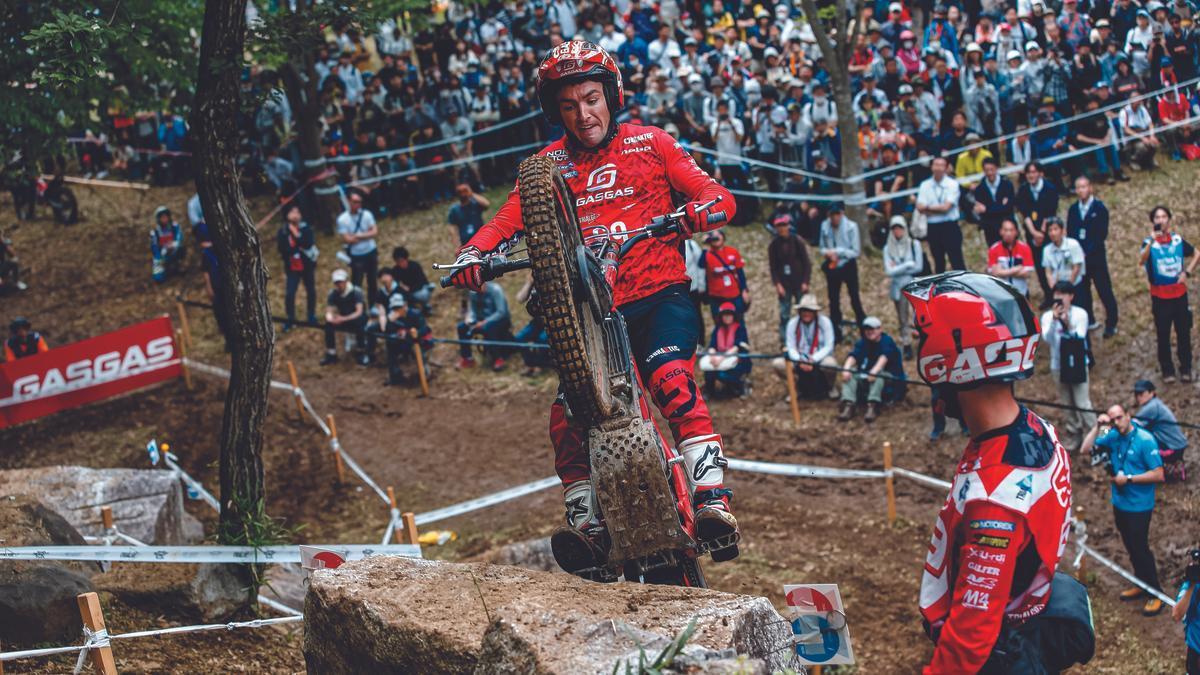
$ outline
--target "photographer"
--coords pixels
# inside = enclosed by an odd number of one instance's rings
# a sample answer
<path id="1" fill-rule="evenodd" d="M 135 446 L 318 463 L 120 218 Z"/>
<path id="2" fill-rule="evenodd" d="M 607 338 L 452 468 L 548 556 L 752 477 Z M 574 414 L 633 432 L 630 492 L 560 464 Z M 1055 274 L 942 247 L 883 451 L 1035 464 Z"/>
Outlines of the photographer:
<path id="1" fill-rule="evenodd" d="M 1057 383 L 1060 401 L 1065 407 L 1065 422 L 1061 428 L 1060 441 L 1065 447 L 1072 451 L 1079 446 L 1080 437 L 1095 423 L 1090 399 L 1089 388 L 1087 332 L 1088 324 L 1086 311 L 1073 305 L 1074 287 L 1070 281 L 1063 280 L 1056 283 L 1053 289 L 1052 309 L 1044 313 L 1041 319 L 1042 338 L 1051 355 L 1051 371 Z"/>
<path id="2" fill-rule="evenodd" d="M 1172 411 L 1156 394 L 1155 385 L 1147 380 L 1139 380 L 1134 385 L 1134 396 L 1139 408 L 1134 417 L 1135 423 L 1154 435 L 1164 467 L 1165 483 L 1183 482 L 1186 478 L 1183 455 L 1188 445 L 1188 440 Z"/>
<path id="3" fill-rule="evenodd" d="M 1200 675 L 1200 595 L 1195 593 L 1196 587 L 1200 582 L 1200 549 L 1194 549 L 1189 552 L 1190 561 L 1185 571 L 1185 580 L 1180 589 L 1176 605 L 1172 610 L 1172 618 L 1176 621 L 1182 621 L 1185 626 L 1185 638 L 1187 647 L 1186 670 L 1187 675 Z"/>
<path id="4" fill-rule="evenodd" d="M 1100 415 L 1096 424 L 1084 439 L 1080 452 L 1091 454 L 1094 448 L 1101 448 L 1107 451 L 1107 469 L 1110 479 L 1115 523 L 1131 561 L 1136 577 L 1151 588 L 1161 590 L 1155 560 L 1148 543 L 1150 521 L 1155 505 L 1156 484 L 1163 482 L 1163 469 L 1156 442 L 1150 433 L 1134 425 L 1121 405 L 1113 405 L 1106 414 Z M 1152 595 L 1143 606 L 1144 616 L 1153 616 L 1162 611 L 1163 602 Z M 1143 589 L 1135 586 L 1121 593 L 1121 600 L 1136 600 L 1144 595 Z"/>

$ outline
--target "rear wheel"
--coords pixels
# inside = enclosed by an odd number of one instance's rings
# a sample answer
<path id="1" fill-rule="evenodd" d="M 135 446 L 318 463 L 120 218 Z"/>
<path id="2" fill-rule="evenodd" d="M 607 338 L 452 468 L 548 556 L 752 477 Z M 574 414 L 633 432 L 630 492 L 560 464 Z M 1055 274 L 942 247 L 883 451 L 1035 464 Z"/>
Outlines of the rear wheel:
<path id="1" fill-rule="evenodd" d="M 562 388 L 572 414 L 585 426 L 593 426 L 614 415 L 619 409 L 610 388 L 609 370 L 602 325 L 588 305 L 586 293 L 574 293 L 577 284 L 590 282 L 581 278 L 577 253 L 583 242 L 574 207 L 574 198 L 552 159 L 536 155 L 522 162 L 519 172 L 520 204 L 540 311 L 546 327 L 549 343 Z"/>

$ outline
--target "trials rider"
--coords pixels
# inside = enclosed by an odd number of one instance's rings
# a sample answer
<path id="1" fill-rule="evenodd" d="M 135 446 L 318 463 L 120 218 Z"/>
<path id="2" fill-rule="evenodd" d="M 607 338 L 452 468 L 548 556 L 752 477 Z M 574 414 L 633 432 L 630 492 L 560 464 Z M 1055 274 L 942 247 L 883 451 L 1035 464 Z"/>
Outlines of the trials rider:
<path id="1" fill-rule="evenodd" d="M 724 455 L 720 436 L 714 433 L 711 416 L 693 377 L 693 359 L 699 328 L 696 312 L 689 298 L 689 279 L 685 271 L 683 244 L 692 234 L 717 227 L 708 223 L 707 215 L 724 212 L 726 223 L 736 211 L 732 194 L 701 169 L 675 139 L 659 128 L 617 123 L 616 115 L 625 103 L 622 79 L 615 61 L 605 50 L 588 41 L 570 41 L 553 48 L 538 68 L 536 84 L 541 109 L 550 123 L 563 126 L 566 134 L 539 153 L 552 158 L 576 199 L 575 208 L 581 228 L 588 235 L 600 226 L 607 227 L 618 245 L 625 239 L 620 232 L 641 227 L 657 215 L 675 211 L 671 194 L 680 192 L 687 201 L 682 234 L 642 241 L 620 260 L 613 301 L 625 318 L 639 376 L 668 423 L 685 466 L 694 504 L 697 538 L 708 541 L 733 534 L 738 527 L 729 507 L 731 492 L 723 486 Z M 569 573 L 603 564 L 609 541 L 591 483 L 585 430 L 572 421 L 561 394 L 550 409 L 550 437 L 555 450 L 556 469 L 564 487 L 568 527 L 558 529 L 551 540 L 557 561 Z M 518 185 L 495 216 L 460 249 L 457 263 L 474 261 L 523 229 Z M 451 276 L 456 286 L 477 290 L 483 285 L 480 266 L 470 266 Z M 736 556 L 735 546 L 713 553 L 718 560 Z M 696 208 L 718 197 L 723 198 L 711 210 L 698 212 Z"/>
<path id="2" fill-rule="evenodd" d="M 1055 673 L 1075 663 L 1087 663 L 1095 646 L 1087 590 L 1072 577 L 1054 572 L 1064 549 L 1071 522 L 1071 476 L 1069 456 L 1048 422 L 1019 404 L 1014 397 L 1013 382 L 1032 376 L 1039 333 L 1037 323 L 1026 298 L 1009 284 L 984 274 L 952 272 L 913 281 L 902 290 L 914 309 L 915 323 L 920 336 L 918 372 L 937 392 L 945 414 L 964 421 L 972 436 L 956 468 L 952 486 L 936 521 L 921 583 L 920 610 L 936 647 L 925 673 Z"/>

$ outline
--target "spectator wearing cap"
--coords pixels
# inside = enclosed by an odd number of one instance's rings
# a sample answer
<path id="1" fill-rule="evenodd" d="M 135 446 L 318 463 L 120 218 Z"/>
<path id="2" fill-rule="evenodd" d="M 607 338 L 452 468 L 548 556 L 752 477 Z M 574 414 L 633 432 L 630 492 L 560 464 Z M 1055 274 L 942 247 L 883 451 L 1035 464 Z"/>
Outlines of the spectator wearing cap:
<path id="1" fill-rule="evenodd" d="M 1001 120 L 1001 108 L 999 94 L 995 86 L 987 80 L 987 74 L 982 67 L 972 70 L 970 79 L 964 90 L 964 110 L 967 116 L 968 126 L 975 130 L 982 131 L 990 137 L 998 136 L 1002 133 Z"/>
<path id="2" fill-rule="evenodd" d="M 904 397 L 904 382 L 903 357 L 894 340 L 883 332 L 881 320 L 870 315 L 861 322 L 862 334 L 844 363 L 842 373 L 841 406 L 837 419 L 841 422 L 849 421 L 855 413 L 859 399 L 866 397 L 865 423 L 873 423 L 878 417 L 880 408 L 884 402 L 894 402 Z"/>
<path id="3" fill-rule="evenodd" d="M 169 275 L 177 274 L 180 270 L 186 253 L 182 228 L 174 219 L 170 210 L 165 206 L 161 206 L 156 209 L 154 216 L 154 225 L 150 232 L 150 247 L 152 255 L 152 278 L 157 282 L 164 282 Z"/>
<path id="4" fill-rule="evenodd" d="M 1170 483 L 1186 481 L 1186 474 L 1183 457 L 1188 445 L 1187 437 L 1172 410 L 1157 396 L 1155 385 L 1151 381 L 1142 379 L 1134 383 L 1134 398 L 1139 407 L 1134 417 L 1134 423 L 1152 434 L 1157 444 L 1164 468 L 1165 482 Z"/>
<path id="5" fill-rule="evenodd" d="M 1042 309 L 1049 308 L 1051 292 L 1042 261 L 1044 249 L 1047 243 L 1045 224 L 1046 219 L 1057 215 L 1059 192 L 1049 181 L 1045 180 L 1042 165 L 1038 162 L 1034 161 L 1027 164 L 1024 171 L 1026 181 L 1018 188 L 1014 205 L 1021 215 L 1027 239 L 1034 256 L 1033 262 L 1043 293 Z"/>
<path id="6" fill-rule="evenodd" d="M 688 90 L 680 99 L 680 109 L 687 124 L 689 134 L 706 140 L 708 131 L 716 120 L 714 116 L 714 98 L 705 88 L 703 75 L 694 72 L 688 76 Z"/>
<path id="7" fill-rule="evenodd" d="M 951 269 L 966 270 L 962 247 L 962 234 L 959 222 L 959 205 L 960 190 L 958 182 L 948 175 L 948 159 L 940 156 L 933 159 L 931 165 L 932 175 L 920 184 L 916 201 L 916 208 L 927 220 L 927 239 L 936 272 L 941 273 L 947 269 L 947 258 Z"/>
<path id="8" fill-rule="evenodd" d="M 1139 77 L 1146 78 L 1150 72 L 1150 66 L 1148 55 L 1153 39 L 1153 29 L 1151 25 L 1151 18 L 1149 12 L 1144 9 L 1137 9 L 1136 14 L 1136 23 L 1126 34 L 1124 52 L 1131 56 L 1133 70 Z"/>
<path id="9" fill-rule="evenodd" d="M 899 2 L 891 2 L 888 7 L 888 13 L 887 20 L 881 25 L 880 30 L 881 36 L 890 43 L 897 49 L 901 47 L 903 38 L 902 34 L 910 28 L 911 22 L 905 19 L 905 13 L 903 4 Z"/>
<path id="10" fill-rule="evenodd" d="M 837 104 L 828 96 L 828 86 L 818 80 L 812 86 L 812 100 L 803 106 L 802 116 L 807 126 L 811 128 L 816 124 L 823 123 L 832 128 L 836 127 L 838 116 Z"/>
<path id="11" fill-rule="evenodd" d="M 1104 415 L 1099 416 L 1083 442 L 1082 452 L 1092 454 L 1098 447 L 1107 453 L 1114 521 L 1130 559 L 1134 574 L 1144 585 L 1156 590 L 1161 590 L 1155 558 L 1149 546 L 1149 529 L 1156 500 L 1156 486 L 1164 480 L 1164 472 L 1156 441 L 1150 433 L 1134 424 L 1122 406 L 1113 404 Z M 1161 611 L 1163 602 L 1152 595 L 1143 606 L 1143 615 L 1152 616 Z M 1146 595 L 1140 587 L 1135 586 L 1120 593 L 1121 600 L 1136 600 Z"/>
<path id="12" fill-rule="evenodd" d="M 785 327 L 792 313 L 792 308 L 802 295 L 808 293 L 811 277 L 811 264 L 806 243 L 794 232 L 792 215 L 786 212 L 779 212 L 773 217 L 771 225 L 775 234 L 768 247 L 768 260 L 771 277 L 779 302 L 780 320 L 779 324 L 781 345 L 786 341 Z"/>
<path id="13" fill-rule="evenodd" d="M 717 322 L 720 306 L 727 302 L 733 302 L 739 321 L 750 304 L 750 295 L 746 280 L 743 259 L 738 250 L 726 244 L 725 234 L 720 229 L 707 233 L 704 240 L 709 249 L 699 259 L 699 267 L 705 270 L 706 278 L 705 286 L 713 320 Z"/>
<path id="14" fill-rule="evenodd" d="M 852 308 L 859 323 L 866 317 L 859 293 L 858 259 L 861 255 L 861 242 L 858 223 L 846 216 L 840 202 L 834 202 L 831 206 L 827 218 L 821 223 L 819 235 L 819 250 L 823 258 L 821 269 L 825 275 L 830 308 L 830 317 L 833 322 L 836 340 L 840 342 L 842 338 L 842 312 L 840 304 L 842 287 L 846 287 Z"/>
<path id="15" fill-rule="evenodd" d="M 31 322 L 26 317 L 16 317 L 10 322 L 9 327 L 10 336 L 4 343 L 4 359 L 8 364 L 18 359 L 25 358 L 50 350 L 45 339 L 38 331 L 33 330 Z"/>
<path id="16" fill-rule="evenodd" d="M 1087 345 L 1088 314 L 1082 309 L 1073 305 L 1075 290 L 1072 283 L 1063 279 L 1054 285 L 1052 308 L 1044 313 L 1041 320 L 1042 341 L 1048 348 L 1050 355 L 1050 368 L 1057 385 L 1060 402 L 1068 408 L 1064 411 L 1065 424 L 1060 427 L 1060 440 L 1067 449 L 1072 452 L 1080 447 L 1081 439 L 1093 425 L 1095 420 L 1089 393 L 1088 359 L 1090 350 Z"/>
<path id="17" fill-rule="evenodd" d="M 339 330 L 353 333 L 356 349 L 359 354 L 357 359 L 361 365 L 369 365 L 370 359 L 366 352 L 365 331 L 368 321 L 365 298 L 362 291 L 351 282 L 349 275 L 343 268 L 332 271 L 331 279 L 334 287 L 328 295 L 325 317 L 325 354 L 319 365 L 329 365 L 338 362 L 336 346 L 336 334 Z M 349 335 L 346 350 L 349 351 Z"/>
<path id="18" fill-rule="evenodd" d="M 1048 242 L 1043 251 L 1042 262 L 1048 283 L 1053 289 L 1061 282 L 1067 283 L 1073 288 L 1074 301 L 1078 304 L 1081 300 L 1078 286 L 1087 272 L 1085 257 L 1082 248 L 1077 240 L 1067 236 L 1065 226 L 1060 218 L 1054 216 L 1046 219 L 1046 229 Z M 1092 316 L 1088 314 L 1089 324 Z"/>
<path id="19" fill-rule="evenodd" d="M 1148 108 L 1142 99 L 1134 97 L 1121 110 L 1118 116 L 1119 124 L 1124 136 L 1122 150 L 1123 157 L 1142 170 L 1152 170 L 1158 167 L 1155 158 L 1160 142 L 1154 130 L 1155 124 Z"/>
<path id="20" fill-rule="evenodd" d="M 1015 191 L 1011 181 L 999 175 L 999 162 L 993 157 L 989 156 L 981 160 L 983 178 L 972 190 L 973 203 L 972 208 L 988 246 L 993 246 L 1000 238 L 1000 224 L 1006 220 L 1012 220 L 1014 216 Z"/>
<path id="21" fill-rule="evenodd" d="M 796 375 L 798 395 L 808 400 L 834 399 L 838 398 L 838 390 L 834 385 L 838 365 L 834 355 L 836 343 L 834 325 L 828 317 L 820 313 L 821 307 L 815 295 L 807 292 L 794 307 L 795 315 L 791 317 L 785 329 L 786 343 L 786 358 L 780 357 L 773 360 L 773 367 L 780 376 L 786 375 L 785 367 L 793 367 Z"/>
<path id="22" fill-rule="evenodd" d="M 1118 305 L 1113 289 L 1108 267 L 1106 242 L 1109 232 L 1109 213 L 1105 204 L 1094 195 L 1091 181 L 1085 176 L 1079 176 L 1075 182 L 1076 202 L 1069 207 L 1067 213 L 1067 236 L 1080 244 L 1084 255 L 1084 273 L 1077 283 L 1077 304 L 1087 311 L 1091 320 L 1089 328 L 1093 330 L 1100 327 L 1093 310 L 1092 285 L 1096 290 L 1105 309 L 1104 337 L 1109 338 L 1116 334 L 1119 315 Z"/>
<path id="23" fill-rule="evenodd" d="M 745 326 L 738 320 L 735 305 L 730 302 L 725 302 L 718 308 L 718 316 L 707 348 L 699 360 L 699 366 L 704 375 L 704 393 L 706 397 L 731 396 L 746 397 L 749 393 L 749 387 L 746 379 L 751 369 L 751 361 L 743 356 L 750 353 L 750 343 Z"/>
<path id="24" fill-rule="evenodd" d="M 408 380 L 403 369 L 403 365 L 414 360 L 414 345 L 419 341 L 425 354 L 433 347 L 431 331 L 422 314 L 406 302 L 402 294 L 396 293 L 389 297 L 385 316 L 381 317 L 381 331 L 386 342 L 386 355 L 388 371 L 388 377 L 384 382 L 385 386 L 402 385 Z M 427 377 L 429 374 L 429 365 L 426 360 L 425 365 Z"/>
<path id="25" fill-rule="evenodd" d="M 512 340 L 511 317 L 508 303 L 502 287 L 494 281 L 488 281 L 481 291 L 470 291 L 468 297 L 467 311 L 463 321 L 458 324 L 457 329 L 460 345 L 460 355 L 459 368 L 471 368 L 476 365 L 472 354 L 470 341 L 473 336 L 479 336 L 488 341 L 501 341 Z M 483 352 L 492 360 L 491 369 L 498 372 L 505 368 L 508 349 L 500 346 L 486 345 Z"/>
<path id="26" fill-rule="evenodd" d="M 919 241 L 910 237 L 905 219 L 902 215 L 894 215 L 889 224 L 890 233 L 883 248 L 883 259 L 884 271 L 890 280 L 890 297 L 896 309 L 900 341 L 903 347 L 903 352 L 906 359 L 912 359 L 912 336 L 913 330 L 911 306 L 901 293 L 902 288 L 920 274 L 923 268 L 923 255 Z"/>
<path id="27" fill-rule="evenodd" d="M 1171 329 L 1175 329 L 1180 375 L 1185 382 L 1191 382 L 1192 357 L 1191 332 L 1193 318 L 1189 303 L 1187 282 L 1200 260 L 1200 251 L 1173 229 L 1169 207 L 1159 205 L 1150 210 L 1151 236 L 1145 239 L 1138 261 L 1147 271 L 1157 342 L 1157 355 L 1165 384 L 1175 382 L 1176 371 L 1171 352 Z"/>

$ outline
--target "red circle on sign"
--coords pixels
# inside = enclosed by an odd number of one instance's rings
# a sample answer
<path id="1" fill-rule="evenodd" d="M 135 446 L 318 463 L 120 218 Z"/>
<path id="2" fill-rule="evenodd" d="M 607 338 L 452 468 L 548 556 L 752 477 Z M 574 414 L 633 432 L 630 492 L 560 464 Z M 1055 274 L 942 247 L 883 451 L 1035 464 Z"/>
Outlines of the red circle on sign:
<path id="1" fill-rule="evenodd" d="M 803 587 L 793 589 L 787 593 L 786 597 L 788 606 L 804 610 L 818 611 L 825 612 L 833 611 L 834 605 L 828 596 L 811 588 Z"/>

